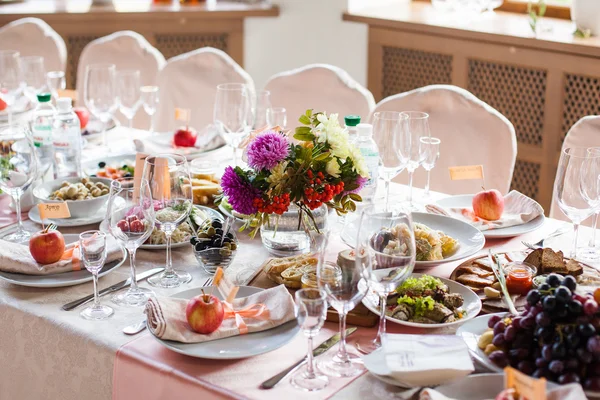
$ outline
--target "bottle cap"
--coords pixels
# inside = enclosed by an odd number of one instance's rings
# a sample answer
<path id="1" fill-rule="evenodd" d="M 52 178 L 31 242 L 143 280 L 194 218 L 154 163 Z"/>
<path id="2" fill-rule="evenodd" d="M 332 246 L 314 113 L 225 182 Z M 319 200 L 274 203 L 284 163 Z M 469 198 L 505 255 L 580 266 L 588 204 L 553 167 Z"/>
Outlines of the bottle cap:
<path id="1" fill-rule="evenodd" d="M 358 136 L 370 136 L 372 135 L 373 127 L 371 124 L 363 123 L 361 123 L 357 125 L 357 130 Z"/>
<path id="2" fill-rule="evenodd" d="M 51 94 L 49 93 L 42 93 L 37 95 L 37 99 L 39 103 L 49 102 L 51 99 Z"/>
<path id="3" fill-rule="evenodd" d="M 67 97 L 62 97 L 57 100 L 57 110 L 60 112 L 67 112 L 71 110 L 72 104 L 72 99 Z"/>
<path id="4" fill-rule="evenodd" d="M 344 117 L 345 125 L 348 126 L 357 126 L 361 121 L 361 117 L 357 115 L 348 115 Z"/>

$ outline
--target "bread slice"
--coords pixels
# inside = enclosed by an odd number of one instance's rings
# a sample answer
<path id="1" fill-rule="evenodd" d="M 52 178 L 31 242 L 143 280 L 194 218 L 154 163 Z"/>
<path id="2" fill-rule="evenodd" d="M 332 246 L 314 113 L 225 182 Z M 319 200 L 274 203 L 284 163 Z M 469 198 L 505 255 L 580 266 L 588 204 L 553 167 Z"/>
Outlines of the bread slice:
<path id="1" fill-rule="evenodd" d="M 555 273 L 563 274 L 567 274 L 568 272 L 564 258 L 563 253 L 559 251 L 560 252 L 555 252 L 548 248 L 545 248 L 542 255 L 542 270 L 544 274 Z"/>
<path id="2" fill-rule="evenodd" d="M 462 266 L 457 269 L 457 273 L 458 275 L 465 274 L 472 274 L 476 275 L 480 277 L 486 278 L 494 275 L 493 271 L 486 269 L 476 265 L 470 265 L 465 266 Z"/>
<path id="3" fill-rule="evenodd" d="M 523 261 L 526 263 L 530 264 L 534 266 L 538 269 L 538 273 L 542 273 L 541 269 L 542 263 L 542 256 L 544 249 L 539 249 L 532 251 Z"/>
<path id="4" fill-rule="evenodd" d="M 460 276 L 455 280 L 461 283 L 470 287 L 481 288 L 492 285 L 495 279 L 492 277 L 483 277 L 473 274 L 464 274 Z"/>
<path id="5" fill-rule="evenodd" d="M 576 261 L 572 259 L 570 259 L 566 264 L 567 273 L 575 277 L 582 275 L 584 271 L 583 270 L 583 266 L 579 263 Z"/>

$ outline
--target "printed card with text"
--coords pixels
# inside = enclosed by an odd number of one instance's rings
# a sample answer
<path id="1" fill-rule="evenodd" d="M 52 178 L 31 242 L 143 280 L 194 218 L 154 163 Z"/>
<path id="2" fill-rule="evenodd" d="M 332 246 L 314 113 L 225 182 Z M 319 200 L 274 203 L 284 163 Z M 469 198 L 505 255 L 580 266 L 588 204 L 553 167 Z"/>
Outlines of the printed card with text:
<path id="1" fill-rule="evenodd" d="M 511 367 L 504 368 L 505 378 L 505 389 L 514 389 L 521 399 L 528 400 L 547 400 L 546 386 L 546 382 L 545 378 L 537 379 L 529 376 Z"/>
<path id="2" fill-rule="evenodd" d="M 70 218 L 71 214 L 67 202 L 60 203 L 41 203 L 37 205 L 42 222 L 47 219 L 51 219 Z"/>
<path id="3" fill-rule="evenodd" d="M 133 198 L 135 202 L 139 196 L 140 185 L 143 173 L 144 166 L 145 160 L 148 156 L 148 154 L 142 153 L 137 153 L 136 156 L 135 166 L 134 173 L 134 189 Z"/>
<path id="4" fill-rule="evenodd" d="M 449 167 L 450 179 L 453 180 L 472 180 L 477 179 L 484 180 L 484 176 L 483 165 L 473 165 L 469 166 L 457 166 Z"/>

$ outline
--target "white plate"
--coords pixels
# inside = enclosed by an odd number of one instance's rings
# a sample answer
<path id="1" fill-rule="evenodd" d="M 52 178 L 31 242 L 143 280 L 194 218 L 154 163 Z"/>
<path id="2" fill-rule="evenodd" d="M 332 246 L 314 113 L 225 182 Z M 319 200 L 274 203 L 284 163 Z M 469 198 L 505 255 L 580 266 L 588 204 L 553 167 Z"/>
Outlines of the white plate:
<path id="1" fill-rule="evenodd" d="M 103 126 L 102 122 L 94 117 L 90 113 L 90 118 L 85 128 L 83 129 L 82 134 L 84 137 L 88 137 L 91 139 L 95 139 L 102 135 L 101 134 L 103 130 Z M 107 132 L 115 128 L 117 125 L 114 119 L 113 119 L 107 123 L 106 131 Z"/>
<path id="2" fill-rule="evenodd" d="M 485 246 L 485 239 L 483 235 L 479 230 L 468 224 L 462 221 L 448 217 L 426 213 L 412 212 L 413 222 L 423 223 L 432 229 L 441 231 L 459 241 L 459 247 L 453 255 L 442 260 L 432 261 L 417 261 L 415 264 L 415 269 L 433 266 L 445 263 L 464 259 L 475 254 Z M 345 225 L 341 233 L 342 240 L 349 246 L 353 248 L 355 247 L 357 231 L 358 233 L 359 218 L 354 218 Z"/>
<path id="3" fill-rule="evenodd" d="M 483 231 L 483 235 L 487 238 L 494 239 L 515 237 L 532 231 L 544 224 L 545 220 L 544 214 L 524 224 L 510 227 Z M 444 208 L 470 208 L 472 203 L 473 195 L 459 195 L 457 196 L 452 196 L 441 199 L 436 202 L 437 205 Z"/>
<path id="4" fill-rule="evenodd" d="M 240 217 L 236 216 L 229 210 L 221 204 L 218 205 L 218 209 L 225 217 L 229 217 L 234 219 L 235 221 L 240 222 L 245 222 L 246 220 Z"/>
<path id="5" fill-rule="evenodd" d="M 85 217 L 75 218 L 74 217 L 58 219 L 49 219 L 43 222 L 46 224 L 50 223 L 54 223 L 58 227 L 72 227 L 83 226 L 100 222 L 105 219 L 107 209 L 105 204 L 98 210 L 93 214 Z M 30 220 L 41 225 L 42 221 L 40 216 L 38 207 L 34 206 L 29 210 L 28 215 Z"/>
<path id="6" fill-rule="evenodd" d="M 449 293 L 457 293 L 461 294 L 464 300 L 462 308 L 468 313 L 464 318 L 457 321 L 448 323 L 428 324 L 403 321 L 386 315 L 386 320 L 402 325 L 421 328 L 439 328 L 462 324 L 476 317 L 482 309 L 481 301 L 477 294 L 467 287 L 463 285 L 448 279 L 436 277 L 441 280 L 444 284 L 448 286 Z M 379 300 L 379 296 L 372 291 L 368 291 L 362 302 L 368 309 L 377 315 L 380 315 Z M 426 274 L 417 273 L 413 273 L 411 277 L 417 278 Z"/>
<path id="7" fill-rule="evenodd" d="M 102 158 L 87 160 L 82 163 L 82 168 L 84 173 L 88 175 L 95 175 L 101 168 L 97 165 L 101 162 L 105 162 L 107 166 L 112 167 L 120 167 L 125 164 L 135 167 L 136 155 L 135 153 L 127 153 L 129 154 L 124 154 L 104 157 Z"/>
<path id="8" fill-rule="evenodd" d="M 197 147 L 175 147 L 173 144 L 173 139 L 175 132 L 161 133 L 143 140 L 134 140 L 137 149 L 138 146 L 145 147 L 145 142 L 152 148 L 164 148 L 167 152 L 179 154 L 186 157 L 190 160 L 199 156 L 204 155 L 221 148 L 225 145 L 224 141 L 220 138 L 215 126 L 211 124 L 198 131 L 198 138 L 196 144 Z"/>
<path id="9" fill-rule="evenodd" d="M 473 374 L 458 380 L 451 383 L 440 385 L 434 389 L 446 397 L 464 400 L 470 400 L 493 399 L 504 389 L 504 373 L 487 374 Z M 547 390 L 555 389 L 558 385 L 547 380 Z"/>
<path id="10" fill-rule="evenodd" d="M 17 285 L 30 287 L 49 288 L 64 287 L 76 285 L 88 282 L 92 280 L 92 275 L 86 269 L 79 271 L 74 271 L 48 275 L 31 275 L 1 272 L 0 270 L 0 278 Z M 99 278 L 117 269 L 126 260 L 127 256 L 123 249 L 123 255 L 122 259 L 105 264 L 99 274 Z M 79 240 L 79 234 L 64 234 L 65 243 L 68 244 Z"/>
<path id="11" fill-rule="evenodd" d="M 178 353 L 194 357 L 208 359 L 219 359 L 226 360 L 247 358 L 269 352 L 277 349 L 291 341 L 299 331 L 296 321 L 292 320 L 280 326 L 264 331 L 235 336 L 202 343 L 185 343 L 163 340 L 153 335 L 156 340 L 167 348 Z M 202 289 L 213 292 L 217 297 L 222 298 L 219 292 L 208 287 L 187 290 L 176 294 L 171 297 L 186 299 L 202 294 Z M 236 298 L 242 298 L 264 290 L 260 288 L 244 286 L 240 286 Z"/>

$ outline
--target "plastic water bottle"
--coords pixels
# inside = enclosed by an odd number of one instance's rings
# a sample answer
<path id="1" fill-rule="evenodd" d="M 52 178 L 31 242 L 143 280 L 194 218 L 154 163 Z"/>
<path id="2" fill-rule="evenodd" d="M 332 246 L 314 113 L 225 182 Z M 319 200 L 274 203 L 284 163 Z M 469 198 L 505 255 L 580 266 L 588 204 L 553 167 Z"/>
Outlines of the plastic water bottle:
<path id="1" fill-rule="evenodd" d="M 351 143 L 355 143 L 358 135 L 357 134 L 357 125 L 359 125 L 361 120 L 361 117 L 357 115 L 348 115 L 343 118 L 348 131 L 349 139 Z"/>
<path id="2" fill-rule="evenodd" d="M 71 98 L 59 98 L 57 101 L 57 112 L 54 120 L 52 132 L 52 142 L 54 147 L 55 159 L 55 179 L 69 177 L 78 177 L 82 176 L 81 163 L 82 143 L 80 125 L 79 119 L 72 109 Z"/>
<path id="3" fill-rule="evenodd" d="M 53 121 L 56 111 L 51 102 L 51 93 L 37 94 L 38 104 L 34 112 L 34 117 L 31 124 L 32 137 L 41 166 L 41 170 L 49 173 L 48 178 L 52 180 L 52 175 L 51 168 L 54 163 L 54 150 L 52 140 L 52 131 Z M 46 178 L 45 173 L 42 179 Z"/>
<path id="4" fill-rule="evenodd" d="M 360 194 L 364 201 L 369 201 L 374 198 L 377 187 L 379 164 L 380 159 L 378 147 L 372 136 L 373 132 L 373 128 L 371 124 L 366 124 L 362 123 L 357 125 L 357 131 L 358 135 L 356 145 L 362 154 L 369 172 L 370 178 L 361 191 Z"/>

